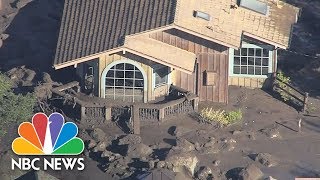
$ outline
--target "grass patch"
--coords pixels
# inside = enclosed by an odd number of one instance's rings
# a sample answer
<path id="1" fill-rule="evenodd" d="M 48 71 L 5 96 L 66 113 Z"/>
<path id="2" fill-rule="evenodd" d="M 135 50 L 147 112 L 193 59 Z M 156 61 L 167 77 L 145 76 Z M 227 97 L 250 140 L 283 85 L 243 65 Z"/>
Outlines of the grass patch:
<path id="1" fill-rule="evenodd" d="M 201 109 L 200 116 L 201 118 L 210 123 L 217 122 L 223 125 L 228 125 L 233 124 L 242 120 L 243 116 L 241 109 L 240 109 L 233 111 L 227 112 L 223 110 L 216 110 L 212 108 L 206 108 L 202 110 Z"/>

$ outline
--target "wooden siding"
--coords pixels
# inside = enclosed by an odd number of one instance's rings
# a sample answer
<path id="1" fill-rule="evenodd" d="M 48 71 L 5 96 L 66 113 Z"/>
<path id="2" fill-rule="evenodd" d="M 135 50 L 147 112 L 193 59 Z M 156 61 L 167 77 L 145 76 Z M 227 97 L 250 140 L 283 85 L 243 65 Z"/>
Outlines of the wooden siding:
<path id="1" fill-rule="evenodd" d="M 198 67 L 193 74 L 190 75 L 177 70 L 174 70 L 172 73 L 171 80 L 173 84 L 180 87 L 188 90 L 196 94 L 200 97 L 200 101 L 210 101 L 227 103 L 228 99 L 228 51 L 226 47 L 220 45 L 197 37 L 177 30 L 168 30 L 166 31 L 153 33 L 149 35 L 152 38 L 171 45 L 196 54 L 197 56 L 197 63 L 196 67 Z M 204 76 L 206 71 L 213 71 L 218 74 L 216 80 L 217 78 L 217 83 L 214 85 L 206 86 Z M 183 63 L 183 59 L 179 59 L 177 56 L 177 60 Z"/>

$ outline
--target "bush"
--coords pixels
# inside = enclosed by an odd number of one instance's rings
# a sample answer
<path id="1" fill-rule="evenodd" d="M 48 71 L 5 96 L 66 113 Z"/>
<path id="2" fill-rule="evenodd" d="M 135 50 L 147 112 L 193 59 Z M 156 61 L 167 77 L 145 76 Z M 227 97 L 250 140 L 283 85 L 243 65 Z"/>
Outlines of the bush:
<path id="1" fill-rule="evenodd" d="M 34 94 L 29 93 L 25 95 L 19 94 L 15 94 L 12 89 L 13 85 L 10 79 L 6 76 L 0 73 L 0 135 L 4 135 L 6 132 L 5 130 L 7 126 L 12 124 L 13 123 L 20 123 L 27 120 L 30 120 L 33 114 L 33 110 L 36 100 L 36 98 Z"/>
<path id="2" fill-rule="evenodd" d="M 227 125 L 235 123 L 242 119 L 242 113 L 241 109 L 235 111 L 227 112 L 223 111 L 225 110 L 215 110 L 212 108 L 204 108 L 200 113 L 200 117 L 209 122 L 217 122 L 223 125 Z"/>

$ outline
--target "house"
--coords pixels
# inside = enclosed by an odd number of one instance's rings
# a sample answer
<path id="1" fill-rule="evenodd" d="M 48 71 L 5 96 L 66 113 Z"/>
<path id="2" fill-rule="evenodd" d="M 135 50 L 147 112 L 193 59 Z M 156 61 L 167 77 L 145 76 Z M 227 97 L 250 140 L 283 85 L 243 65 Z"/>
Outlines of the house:
<path id="1" fill-rule="evenodd" d="M 228 102 L 228 86 L 233 85 L 257 88 L 261 86 L 271 73 L 276 72 L 277 62 L 277 50 L 289 48 L 293 24 L 297 22 L 300 9 L 281 1 L 273 0 L 144 0 L 65 0 L 64 8 L 53 68 L 58 69 L 73 66 L 81 79 L 82 90 L 99 97 L 112 100 L 136 102 L 149 102 L 167 94 L 171 84 L 189 91 L 197 95 L 201 101 Z"/>

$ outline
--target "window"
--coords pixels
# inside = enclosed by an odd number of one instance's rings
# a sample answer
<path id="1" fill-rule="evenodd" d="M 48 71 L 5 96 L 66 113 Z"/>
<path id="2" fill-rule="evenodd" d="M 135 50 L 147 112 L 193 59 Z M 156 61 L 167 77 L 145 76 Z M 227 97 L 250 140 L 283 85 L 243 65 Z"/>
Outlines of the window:
<path id="1" fill-rule="evenodd" d="M 154 77 L 155 87 L 157 87 L 168 84 L 168 80 L 169 68 L 167 66 L 163 66 L 163 65 L 158 64 L 152 68 L 155 68 L 153 69 L 154 73 Z"/>
<path id="2" fill-rule="evenodd" d="M 105 98 L 109 99 L 125 101 L 130 102 L 143 102 L 144 92 L 144 78 L 142 73 L 137 67 L 132 64 L 126 63 L 119 63 L 110 68 L 106 75 L 105 86 Z"/>
<path id="3" fill-rule="evenodd" d="M 256 76 L 262 76 L 267 77 L 268 73 L 272 72 L 272 53 L 273 52 L 268 49 L 249 44 L 245 44 L 238 50 L 231 49 L 230 52 L 230 74 L 233 75 Z"/>

